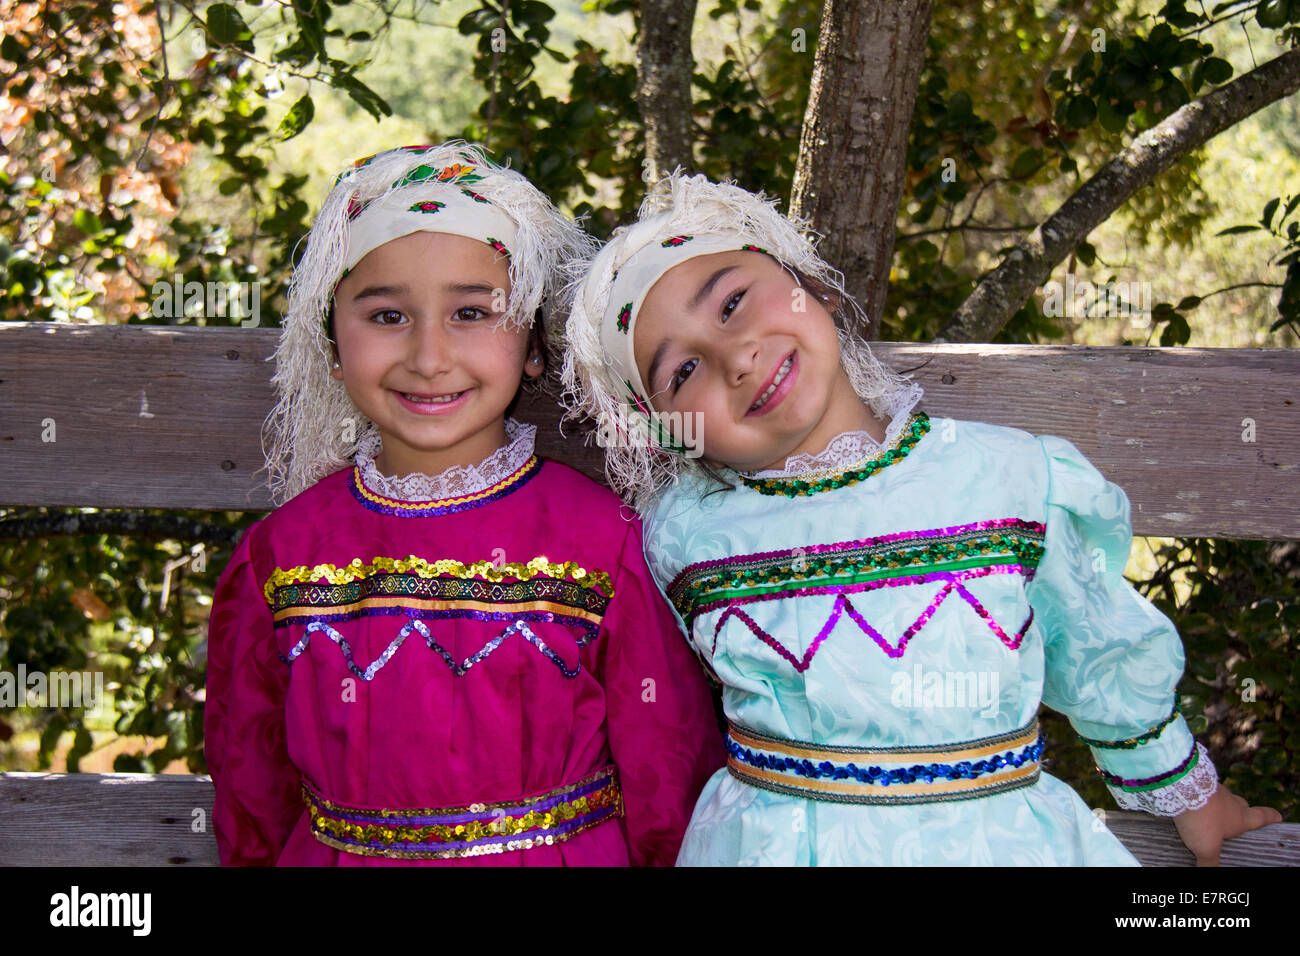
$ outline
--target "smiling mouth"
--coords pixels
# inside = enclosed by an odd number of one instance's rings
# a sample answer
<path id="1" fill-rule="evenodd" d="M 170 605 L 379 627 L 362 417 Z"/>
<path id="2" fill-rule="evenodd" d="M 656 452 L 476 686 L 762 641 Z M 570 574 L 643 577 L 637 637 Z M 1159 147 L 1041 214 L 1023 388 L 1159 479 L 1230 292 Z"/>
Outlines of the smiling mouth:
<path id="1" fill-rule="evenodd" d="M 779 367 L 775 376 L 770 384 L 750 407 L 749 412 L 757 411 L 765 405 L 777 388 L 789 373 L 793 365 L 794 356 L 792 352 Z"/>
<path id="2" fill-rule="evenodd" d="M 443 404 L 447 404 L 456 400 L 465 394 L 465 390 L 460 392 L 441 395 L 426 396 L 410 393 L 398 392 L 398 394 L 410 401 L 416 403 L 434 405 Z"/>

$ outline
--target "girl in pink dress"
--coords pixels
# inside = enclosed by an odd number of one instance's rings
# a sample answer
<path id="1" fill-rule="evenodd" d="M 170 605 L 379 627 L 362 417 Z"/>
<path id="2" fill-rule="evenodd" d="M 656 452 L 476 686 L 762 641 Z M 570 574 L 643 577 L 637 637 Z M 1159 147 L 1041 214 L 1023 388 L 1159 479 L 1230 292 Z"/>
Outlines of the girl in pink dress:
<path id="1" fill-rule="evenodd" d="M 508 418 L 522 381 L 543 374 L 546 348 L 540 320 L 558 259 L 581 253 L 587 240 L 523 176 L 489 162 L 475 146 L 451 143 L 390 151 L 357 163 L 341 176 L 325 202 L 294 274 L 274 379 L 280 400 L 266 423 L 270 485 L 279 508 L 247 530 L 219 580 L 209 626 L 205 751 L 215 785 L 214 823 L 222 864 L 335 865 L 437 864 L 578 865 L 673 864 L 698 793 L 724 759 L 705 678 L 644 566 L 640 524 L 613 494 L 571 469 L 534 454 L 534 428 Z"/>

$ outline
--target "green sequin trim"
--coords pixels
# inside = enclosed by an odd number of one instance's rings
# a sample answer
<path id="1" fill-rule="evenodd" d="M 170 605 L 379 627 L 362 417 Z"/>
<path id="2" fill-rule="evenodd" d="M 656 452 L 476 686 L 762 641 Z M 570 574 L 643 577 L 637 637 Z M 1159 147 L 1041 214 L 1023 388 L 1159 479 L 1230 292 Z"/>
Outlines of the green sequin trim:
<path id="1" fill-rule="evenodd" d="M 1079 735 L 1080 739 L 1090 746 L 1105 749 L 1122 749 L 1129 750 L 1134 749 L 1160 736 L 1163 731 L 1178 715 L 1178 710 L 1176 702 L 1169 715 L 1157 725 L 1140 736 L 1118 741 L 1105 741 L 1092 739 Z"/>
<path id="2" fill-rule="evenodd" d="M 1043 557 L 1045 532 L 1022 527 L 990 532 L 986 530 L 936 536 L 930 539 L 880 543 L 832 554 L 814 553 L 793 557 L 787 552 L 774 559 L 758 559 L 694 573 L 672 586 L 669 597 L 683 617 L 689 617 L 695 607 L 711 602 L 783 590 L 851 584 L 906 575 L 1018 563 L 1035 570 Z"/>
<path id="3" fill-rule="evenodd" d="M 752 479 L 740 474 L 740 480 L 746 487 L 766 495 L 784 495 L 792 498 L 852 485 L 872 476 L 890 465 L 902 460 L 930 429 L 929 416 L 923 412 L 917 412 L 910 417 L 908 427 L 895 446 L 872 458 L 850 471 L 844 471 L 832 476 L 811 481 L 799 478 L 782 478 Z"/>

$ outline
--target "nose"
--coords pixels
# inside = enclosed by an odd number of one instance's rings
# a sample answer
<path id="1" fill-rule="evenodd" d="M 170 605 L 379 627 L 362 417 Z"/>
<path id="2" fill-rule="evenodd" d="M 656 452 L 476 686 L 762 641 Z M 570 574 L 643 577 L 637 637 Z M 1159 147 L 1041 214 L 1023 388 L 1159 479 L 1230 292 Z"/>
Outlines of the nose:
<path id="1" fill-rule="evenodd" d="M 449 371 L 453 363 L 451 338 L 445 324 L 432 316 L 421 316 L 413 321 L 408 338 L 408 348 L 405 366 L 413 373 L 430 380 Z"/>
<path id="2" fill-rule="evenodd" d="M 724 371 L 729 385 L 736 386 L 743 384 L 747 378 L 752 376 L 757 367 L 759 351 L 759 344 L 756 338 L 747 336 L 723 345 L 723 354 L 720 358 L 721 367 Z"/>

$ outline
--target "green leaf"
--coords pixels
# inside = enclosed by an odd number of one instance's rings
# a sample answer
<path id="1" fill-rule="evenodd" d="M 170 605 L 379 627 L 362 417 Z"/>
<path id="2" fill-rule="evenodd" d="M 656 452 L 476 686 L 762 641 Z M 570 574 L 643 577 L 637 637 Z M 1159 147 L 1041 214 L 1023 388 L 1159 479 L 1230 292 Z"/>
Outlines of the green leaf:
<path id="1" fill-rule="evenodd" d="M 392 114 L 392 110 L 388 103 L 367 86 L 348 73 L 337 73 L 330 79 L 331 85 L 343 90 L 359 105 L 378 120 L 385 116 Z"/>
<path id="2" fill-rule="evenodd" d="M 237 10 L 229 3 L 217 3 L 207 9 L 207 27 L 212 36 L 220 43 L 235 45 L 248 52 L 253 52 L 252 32 Z"/>
<path id="3" fill-rule="evenodd" d="M 1106 98 L 1102 98 L 1097 101 L 1099 123 L 1103 129 L 1111 133 L 1122 133 L 1127 125 L 1127 117 L 1116 111 Z"/>
<path id="4" fill-rule="evenodd" d="M 1187 296 L 1180 301 L 1176 307 L 1179 310 L 1189 309 L 1194 308 L 1200 304 L 1203 300 L 1200 296 Z"/>
<path id="5" fill-rule="evenodd" d="M 1078 244 L 1075 249 L 1075 255 L 1078 261 L 1087 266 L 1091 266 L 1094 264 L 1096 255 L 1095 247 L 1090 243 L 1083 241 Z"/>
<path id="6" fill-rule="evenodd" d="M 1097 116 L 1097 108 L 1092 98 L 1085 95 L 1076 95 L 1071 98 L 1066 106 L 1065 117 L 1066 124 L 1071 128 L 1082 129 L 1090 125 Z"/>
<path id="7" fill-rule="evenodd" d="M 94 236 L 103 231 L 103 224 L 99 217 L 94 213 L 84 209 L 79 209 L 74 212 L 73 223 L 77 229 L 89 236 Z"/>
<path id="8" fill-rule="evenodd" d="M 1040 150 L 1031 148 L 1020 153 L 1013 162 L 1010 170 L 1012 177 L 1019 178 L 1029 176 L 1042 165 L 1042 155 Z"/>
<path id="9" fill-rule="evenodd" d="M 1275 197 L 1266 204 L 1263 210 L 1261 220 L 1262 225 L 1266 228 L 1271 228 L 1273 217 L 1280 202 L 1280 197 Z"/>
<path id="10" fill-rule="evenodd" d="M 1268 0 L 1256 9 L 1256 18 L 1260 25 L 1267 28 L 1274 29 L 1284 26 L 1288 19 L 1288 0 Z"/>
<path id="11" fill-rule="evenodd" d="M 1257 231 L 1261 227 L 1257 225 L 1238 225 L 1221 231 L 1215 236 L 1222 236 L 1233 235 Z"/>
<path id="12" fill-rule="evenodd" d="M 11 34 L 6 34 L 0 44 L 0 57 L 21 67 L 27 60 L 25 47 Z"/>
<path id="13" fill-rule="evenodd" d="M 1217 85 L 1226 81 L 1233 75 L 1234 71 L 1230 63 L 1222 58 L 1215 57 L 1203 61 L 1203 75 L 1206 82 Z"/>
<path id="14" fill-rule="evenodd" d="M 294 103 L 281 122 L 277 130 L 281 140 L 288 140 L 299 134 L 311 121 L 314 116 L 314 105 L 310 95 L 304 95 Z"/>
<path id="15" fill-rule="evenodd" d="M 218 187 L 218 190 L 221 195 L 230 195 L 242 188 L 244 184 L 243 180 L 238 177 L 229 177 L 221 182 Z"/>
<path id="16" fill-rule="evenodd" d="M 1169 320 L 1168 324 L 1162 333 L 1160 343 L 1162 347 L 1185 345 L 1190 337 L 1190 328 L 1184 317 L 1179 314 L 1174 313 Z"/>

